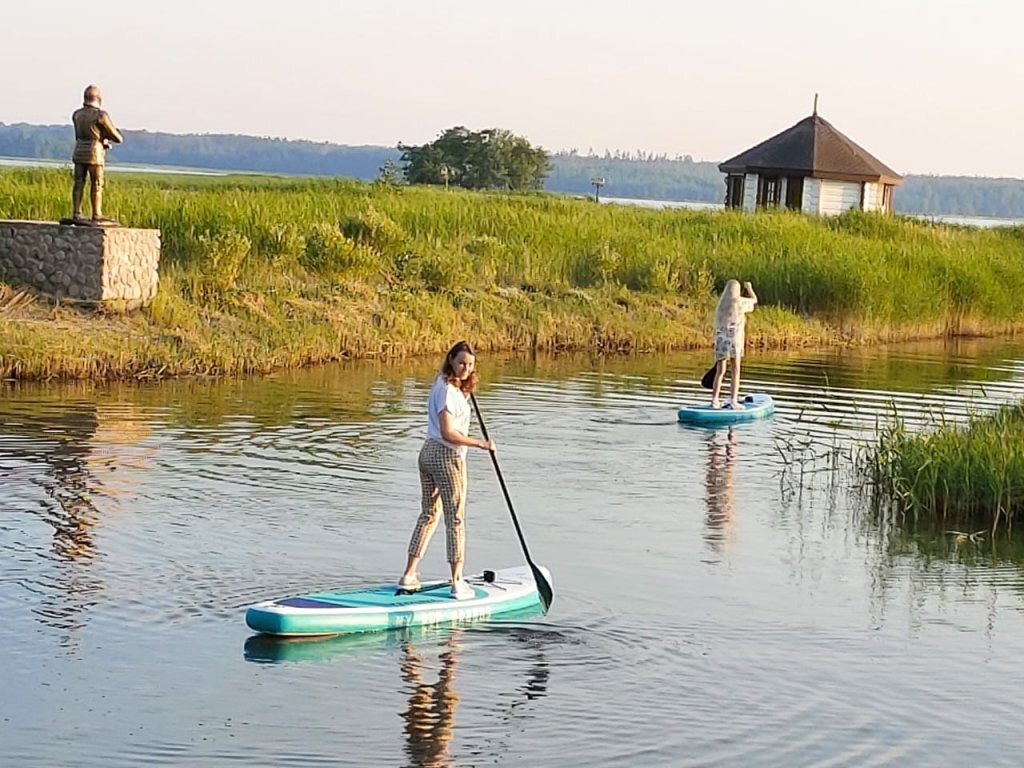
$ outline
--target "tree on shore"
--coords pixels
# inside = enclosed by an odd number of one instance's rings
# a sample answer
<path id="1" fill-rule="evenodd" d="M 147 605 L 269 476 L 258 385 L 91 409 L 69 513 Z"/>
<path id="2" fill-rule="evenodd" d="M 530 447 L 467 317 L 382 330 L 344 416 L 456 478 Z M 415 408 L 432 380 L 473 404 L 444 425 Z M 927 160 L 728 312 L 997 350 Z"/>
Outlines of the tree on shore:
<path id="1" fill-rule="evenodd" d="M 398 144 L 406 178 L 410 184 L 453 184 L 469 189 L 483 189 L 494 188 L 512 190 L 540 189 L 551 168 L 549 155 L 542 147 L 534 147 L 524 138 L 502 129 L 488 129 L 481 131 L 473 131 L 461 126 L 446 129 L 434 142 L 420 146 Z"/>

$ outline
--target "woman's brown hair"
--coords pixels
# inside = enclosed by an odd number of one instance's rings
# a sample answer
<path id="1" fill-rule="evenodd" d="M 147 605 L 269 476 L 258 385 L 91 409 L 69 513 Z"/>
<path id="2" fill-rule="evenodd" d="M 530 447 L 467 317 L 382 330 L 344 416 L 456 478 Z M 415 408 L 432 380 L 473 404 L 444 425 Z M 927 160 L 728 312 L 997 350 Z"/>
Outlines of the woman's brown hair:
<path id="1" fill-rule="evenodd" d="M 467 341 L 463 340 L 456 343 L 446 354 L 440 374 L 450 383 L 455 385 L 465 394 L 471 394 L 475 392 L 478 384 L 478 377 L 475 368 L 467 379 L 463 380 L 458 379 L 455 373 L 454 362 L 460 353 L 466 352 L 475 358 L 476 354 L 474 349 Z"/>

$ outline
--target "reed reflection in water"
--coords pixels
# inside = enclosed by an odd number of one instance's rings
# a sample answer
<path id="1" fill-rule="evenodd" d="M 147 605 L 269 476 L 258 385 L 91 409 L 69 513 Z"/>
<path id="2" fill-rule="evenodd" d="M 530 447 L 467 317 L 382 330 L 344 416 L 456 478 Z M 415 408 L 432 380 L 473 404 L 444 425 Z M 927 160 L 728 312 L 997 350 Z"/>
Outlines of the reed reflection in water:
<path id="1" fill-rule="evenodd" d="M 35 514 L 52 530 L 51 549 L 53 557 L 46 560 L 48 576 L 38 584 L 39 601 L 32 611 L 42 623 L 61 631 L 60 644 L 70 652 L 77 647 L 77 635 L 85 624 L 84 613 L 103 600 L 105 585 L 93 564 L 103 555 L 96 542 L 96 531 L 104 526 L 104 516 L 112 511 L 100 509 L 104 500 L 130 496 L 131 488 L 117 481 L 126 477 L 125 469 L 144 467 L 155 451 L 140 445 L 149 435 L 149 426 L 135 413 L 131 403 L 98 403 L 73 399 L 60 402 L 38 403 L 32 408 L 8 412 L 0 440 L 0 469 L 11 479 L 22 478 L 26 481 L 6 503 L 13 509 Z M 112 474 L 121 469 L 120 477 Z"/>

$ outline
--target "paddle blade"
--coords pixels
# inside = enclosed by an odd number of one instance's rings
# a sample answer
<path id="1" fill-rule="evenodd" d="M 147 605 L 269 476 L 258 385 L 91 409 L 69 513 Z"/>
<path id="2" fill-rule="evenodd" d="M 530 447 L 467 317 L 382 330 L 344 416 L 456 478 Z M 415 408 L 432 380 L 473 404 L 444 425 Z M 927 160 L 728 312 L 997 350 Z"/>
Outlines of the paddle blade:
<path id="1" fill-rule="evenodd" d="M 713 389 L 715 375 L 717 367 L 717 362 L 711 366 L 703 376 L 700 383 L 703 388 L 709 389 Z"/>
<path id="2" fill-rule="evenodd" d="M 547 613 L 553 600 L 553 592 L 549 577 L 543 569 L 531 562 L 529 564 L 535 580 L 542 609 L 545 614 Z"/>

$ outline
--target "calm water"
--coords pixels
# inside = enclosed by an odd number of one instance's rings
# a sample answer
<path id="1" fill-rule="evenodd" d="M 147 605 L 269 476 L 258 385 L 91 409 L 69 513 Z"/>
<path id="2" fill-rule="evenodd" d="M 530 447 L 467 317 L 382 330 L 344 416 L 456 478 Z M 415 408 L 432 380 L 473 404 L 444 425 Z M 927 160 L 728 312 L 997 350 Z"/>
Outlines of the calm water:
<path id="1" fill-rule="evenodd" d="M 551 613 L 465 627 L 306 642 L 262 642 L 243 625 L 244 607 L 257 600 L 330 587 L 348 587 L 396 578 L 419 500 L 415 463 L 433 362 L 341 366 L 233 382 L 187 381 L 148 386 L 4 385 L 0 408 L 0 680 L 0 764 L 16 766 L 793 766 L 1020 765 L 1024 734 L 1019 722 L 1020 660 L 1024 655 L 1024 578 L 1015 540 L 953 546 L 949 535 L 911 535 L 874 524 L 846 471 L 855 447 L 895 410 L 918 426 L 940 414 L 955 418 L 1024 396 L 1024 344 L 981 342 L 779 357 L 753 354 L 746 367 L 748 388 L 774 394 L 780 409 L 771 421 L 711 432 L 677 425 L 676 407 L 706 397 L 697 385 L 706 355 L 604 360 L 480 361 L 487 382 L 479 397 L 534 558 L 554 572 L 555 601 Z M 470 570 L 523 562 L 507 511 L 485 453 L 471 453 Z M 444 573 L 442 536 L 427 556 L 425 574 Z"/>

